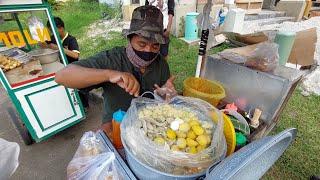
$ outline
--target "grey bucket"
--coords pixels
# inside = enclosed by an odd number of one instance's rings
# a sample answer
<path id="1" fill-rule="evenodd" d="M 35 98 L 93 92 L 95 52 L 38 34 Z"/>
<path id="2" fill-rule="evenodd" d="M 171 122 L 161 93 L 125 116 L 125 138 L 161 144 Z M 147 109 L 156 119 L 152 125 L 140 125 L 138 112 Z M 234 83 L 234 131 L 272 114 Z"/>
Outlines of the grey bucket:
<path id="1" fill-rule="evenodd" d="M 183 175 L 185 176 L 179 175 L 174 175 L 162 172 L 145 165 L 141 162 L 126 148 L 125 147 L 125 152 L 127 161 L 130 168 L 136 176 L 138 179 L 145 180 L 158 180 L 162 179 L 169 180 L 178 180 L 176 179 L 183 180 L 190 180 L 195 179 L 199 177 L 203 176 L 207 173 L 205 171 L 201 173 L 192 175 Z"/>
<path id="2" fill-rule="evenodd" d="M 265 173 L 277 160 L 284 152 L 295 138 L 296 136 L 297 130 L 293 128 L 284 131 L 277 135 L 273 136 L 268 136 L 263 138 L 259 140 L 254 141 L 230 156 L 220 162 L 218 162 L 210 167 L 207 171 L 205 178 L 203 173 L 196 174 L 189 176 L 178 176 L 165 173 L 159 171 L 145 165 L 135 158 L 133 154 L 125 147 L 126 153 L 126 158 L 130 168 L 137 177 L 138 179 L 147 180 L 187 180 L 196 179 L 202 177 L 206 180 L 223 180 L 230 179 L 249 180 L 258 179 L 262 177 Z"/>
<path id="3" fill-rule="evenodd" d="M 132 171 L 136 176 L 138 179 L 145 180 L 193 180 L 203 176 L 204 177 L 206 173 L 206 171 L 200 173 L 189 175 L 175 175 L 162 172 L 148 166 L 139 161 L 128 148 L 124 142 L 123 141 L 124 150 L 125 148 L 126 159 L 129 166 Z M 226 145 L 224 142 L 224 153 L 221 155 L 220 160 L 224 159 L 226 155 Z M 221 161 L 217 161 L 214 165 L 219 163 Z"/>
<path id="4" fill-rule="evenodd" d="M 242 180 L 260 179 L 264 174 L 276 161 L 284 152 L 296 137 L 297 130 L 293 128 L 284 131 L 274 136 L 268 136 L 252 142 L 243 148 L 219 162 L 218 162 L 207 170 L 206 177 L 202 177 L 204 173 L 197 174 L 192 176 L 175 176 L 160 172 L 144 165 L 133 156 L 133 154 L 128 151 L 126 153 L 126 159 L 130 166 L 130 170 L 115 149 L 106 135 L 101 130 L 100 135 L 104 143 L 106 143 L 116 155 L 120 161 L 120 165 L 126 170 L 127 177 L 124 177 L 125 180 L 137 180 L 131 172 L 131 169 L 139 179 L 149 179 L 153 180 L 156 179 L 160 180 L 173 179 L 197 179 L 200 175 L 199 179 L 212 180 L 227 180 L 231 179 Z"/>

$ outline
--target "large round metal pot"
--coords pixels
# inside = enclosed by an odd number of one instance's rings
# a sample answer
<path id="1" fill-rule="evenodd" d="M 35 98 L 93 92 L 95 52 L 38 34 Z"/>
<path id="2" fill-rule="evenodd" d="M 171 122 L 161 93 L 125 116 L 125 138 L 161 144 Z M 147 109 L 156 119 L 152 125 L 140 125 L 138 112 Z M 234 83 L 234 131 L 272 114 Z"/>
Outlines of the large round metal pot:
<path id="1" fill-rule="evenodd" d="M 59 60 L 59 52 L 58 50 L 46 49 L 36 49 L 38 50 L 34 50 L 30 52 L 29 53 L 29 54 L 40 61 L 40 64 L 48 64 Z"/>
<path id="2" fill-rule="evenodd" d="M 138 179 L 145 180 L 193 180 L 205 175 L 206 173 L 205 171 L 201 173 L 190 175 L 175 175 L 162 172 L 155 169 L 144 164 L 137 159 L 128 149 L 125 144 L 126 143 L 123 143 L 125 151 L 126 157 L 126 159 L 131 169 Z"/>

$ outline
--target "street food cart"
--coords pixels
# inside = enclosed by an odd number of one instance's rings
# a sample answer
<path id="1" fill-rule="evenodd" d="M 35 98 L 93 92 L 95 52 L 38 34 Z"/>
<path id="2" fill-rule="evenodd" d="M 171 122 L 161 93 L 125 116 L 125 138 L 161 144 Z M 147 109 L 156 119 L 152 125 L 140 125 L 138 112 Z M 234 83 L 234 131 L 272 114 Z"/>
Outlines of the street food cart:
<path id="1" fill-rule="evenodd" d="M 46 1 L 38 0 L 20 0 L 18 1 L 0 0 L 0 78 L 2 86 L 4 87 L 16 110 L 6 105 L 12 120 L 26 144 L 43 140 L 75 124 L 84 118 L 84 111 L 80 100 L 77 91 L 57 84 L 54 79 L 55 73 L 64 67 L 68 64 L 58 32 L 54 23 L 50 7 Z M 54 39 L 57 43 L 58 49 L 42 48 L 41 43 L 45 43 Z"/>
<path id="2" fill-rule="evenodd" d="M 197 179 L 260 179 L 268 170 L 280 157 L 296 137 L 297 129 L 293 128 L 289 128 L 276 135 L 268 135 L 275 126 L 279 120 L 279 116 L 295 88 L 303 75 L 301 71 L 281 66 L 277 67 L 272 73 L 268 73 L 259 71 L 218 58 L 216 56 L 212 56 L 207 59 L 201 72 L 201 77 L 212 80 L 220 81 L 226 90 L 227 97 L 223 101 L 234 102 L 239 98 L 245 100 L 246 104 L 243 109 L 247 111 L 258 106 L 262 111 L 259 127 L 252 131 L 249 137 L 249 143 L 237 151 L 209 167 L 205 173 L 181 176 L 177 176 L 161 172 L 147 165 L 141 161 L 131 152 L 127 149 L 116 149 L 106 134 L 102 131 L 97 131 L 97 136 L 108 151 L 114 152 L 116 157 L 115 163 L 118 171 L 121 173 L 124 179 Z"/>

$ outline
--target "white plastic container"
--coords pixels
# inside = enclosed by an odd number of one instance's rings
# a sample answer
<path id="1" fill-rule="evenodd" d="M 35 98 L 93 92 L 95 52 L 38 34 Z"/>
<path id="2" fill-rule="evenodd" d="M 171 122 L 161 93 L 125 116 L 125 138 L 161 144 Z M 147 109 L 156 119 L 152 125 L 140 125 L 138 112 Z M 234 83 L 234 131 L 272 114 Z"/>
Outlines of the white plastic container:
<path id="1" fill-rule="evenodd" d="M 234 4 L 234 1 L 236 0 L 227 0 L 223 1 L 225 2 L 225 4 L 231 5 L 229 4 Z"/>
<path id="2" fill-rule="evenodd" d="M 225 32 L 230 32 L 239 33 L 241 34 L 243 28 L 245 15 L 245 10 L 237 8 L 238 9 L 231 9 L 228 13 L 225 19 L 222 30 Z"/>

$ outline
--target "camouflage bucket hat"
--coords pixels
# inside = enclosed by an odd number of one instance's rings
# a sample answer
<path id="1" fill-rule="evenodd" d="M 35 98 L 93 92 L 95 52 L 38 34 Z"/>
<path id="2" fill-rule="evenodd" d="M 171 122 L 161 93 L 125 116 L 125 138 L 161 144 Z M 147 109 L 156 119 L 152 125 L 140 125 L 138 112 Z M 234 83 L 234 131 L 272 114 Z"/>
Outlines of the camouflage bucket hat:
<path id="1" fill-rule="evenodd" d="M 134 34 L 140 35 L 147 39 L 149 39 L 152 41 L 157 42 L 161 44 L 165 44 L 166 43 L 165 38 L 163 35 L 163 15 L 161 11 L 157 8 L 153 6 L 142 6 L 137 8 L 133 11 L 132 18 L 129 31 L 128 30 L 127 36 Z"/>

